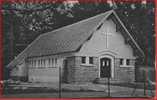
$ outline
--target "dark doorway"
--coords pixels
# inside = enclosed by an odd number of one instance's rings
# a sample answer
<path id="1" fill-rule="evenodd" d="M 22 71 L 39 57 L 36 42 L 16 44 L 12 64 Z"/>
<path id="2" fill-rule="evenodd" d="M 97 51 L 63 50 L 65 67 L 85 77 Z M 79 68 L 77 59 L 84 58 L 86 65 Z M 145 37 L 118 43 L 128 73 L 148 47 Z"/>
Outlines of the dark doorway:
<path id="1" fill-rule="evenodd" d="M 68 61 L 65 59 L 63 63 L 64 63 L 63 69 L 62 82 L 67 83 L 68 79 Z"/>
<path id="2" fill-rule="evenodd" d="M 106 78 L 104 77 L 109 78 L 111 77 L 111 59 L 109 58 L 104 57 L 106 58 L 101 58 L 100 61 L 100 77 L 102 78 Z"/>

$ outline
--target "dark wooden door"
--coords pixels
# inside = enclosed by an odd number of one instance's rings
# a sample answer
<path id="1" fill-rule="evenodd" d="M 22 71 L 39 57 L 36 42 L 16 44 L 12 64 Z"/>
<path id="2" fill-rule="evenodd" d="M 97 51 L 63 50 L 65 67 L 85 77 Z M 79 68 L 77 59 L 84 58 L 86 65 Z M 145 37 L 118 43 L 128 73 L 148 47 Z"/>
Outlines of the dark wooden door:
<path id="1" fill-rule="evenodd" d="M 102 78 L 106 78 L 104 77 L 109 78 L 111 77 L 111 59 L 109 58 L 101 58 L 100 61 L 100 77 Z"/>
<path id="2" fill-rule="evenodd" d="M 62 82 L 66 83 L 68 80 L 68 61 L 66 60 L 64 60 L 64 65 L 62 78 Z"/>

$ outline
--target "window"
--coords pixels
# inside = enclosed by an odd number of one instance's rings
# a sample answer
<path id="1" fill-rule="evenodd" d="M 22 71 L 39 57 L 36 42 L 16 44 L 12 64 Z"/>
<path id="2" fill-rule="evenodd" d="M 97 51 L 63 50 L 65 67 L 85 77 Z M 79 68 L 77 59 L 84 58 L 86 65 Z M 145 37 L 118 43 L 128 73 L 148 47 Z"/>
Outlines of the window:
<path id="1" fill-rule="evenodd" d="M 123 65 L 123 61 L 125 60 L 121 59 L 120 60 L 120 65 Z"/>
<path id="2" fill-rule="evenodd" d="M 41 58 L 41 67 L 43 67 L 43 60 Z"/>
<path id="3" fill-rule="evenodd" d="M 126 65 L 130 65 L 130 59 L 126 59 Z"/>
<path id="4" fill-rule="evenodd" d="M 82 57 L 81 61 L 84 65 L 86 62 L 86 57 Z"/>
<path id="5" fill-rule="evenodd" d="M 32 60 L 32 67 L 34 67 L 34 60 Z"/>
<path id="6" fill-rule="evenodd" d="M 40 59 L 40 67 L 42 67 L 42 59 Z"/>
<path id="7" fill-rule="evenodd" d="M 45 67 L 46 66 L 45 61 L 45 59 L 43 59 L 43 67 Z"/>
<path id="8" fill-rule="evenodd" d="M 49 57 L 48 61 L 48 65 L 50 68 L 51 63 L 51 59 Z"/>
<path id="9" fill-rule="evenodd" d="M 34 60 L 34 67 L 36 67 L 36 60 Z"/>
<path id="10" fill-rule="evenodd" d="M 55 63 L 57 66 L 57 58 L 55 58 Z"/>
<path id="11" fill-rule="evenodd" d="M 93 64 L 93 57 L 89 57 L 89 64 Z"/>
<path id="12" fill-rule="evenodd" d="M 32 67 L 32 61 L 30 59 L 30 67 Z"/>
<path id="13" fill-rule="evenodd" d="M 50 67 L 54 67 L 55 66 L 54 59 L 55 58 L 51 58 L 50 63 L 51 61 L 50 66 Z"/>
<path id="14" fill-rule="evenodd" d="M 57 58 L 54 58 L 54 64 L 55 66 L 53 67 L 57 67 Z"/>
<path id="15" fill-rule="evenodd" d="M 38 60 L 38 65 L 40 68 L 40 60 Z"/>

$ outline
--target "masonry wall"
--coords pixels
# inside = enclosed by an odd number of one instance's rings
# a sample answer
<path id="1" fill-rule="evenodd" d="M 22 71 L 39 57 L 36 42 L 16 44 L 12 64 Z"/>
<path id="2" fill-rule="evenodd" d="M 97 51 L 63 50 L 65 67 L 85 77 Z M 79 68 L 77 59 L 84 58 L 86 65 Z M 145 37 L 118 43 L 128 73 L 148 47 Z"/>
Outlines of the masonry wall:
<path id="1" fill-rule="evenodd" d="M 75 78 L 76 80 L 74 81 L 79 82 L 92 82 L 97 78 L 99 74 L 98 63 L 98 58 L 96 57 L 94 57 L 93 61 L 94 59 L 94 64 L 90 65 L 92 64 L 82 64 L 81 61 L 81 57 L 77 56 L 76 58 L 75 56 L 75 70 L 76 70 L 75 74 Z"/>
<path id="2" fill-rule="evenodd" d="M 108 19 L 110 20 L 105 20 L 100 28 L 95 31 L 91 38 L 84 43 L 79 51 L 75 54 L 76 58 L 76 68 L 74 69 L 77 69 L 75 73 L 76 74 L 78 73 L 77 77 L 77 81 L 86 81 L 84 80 L 90 81 L 92 80 L 91 77 L 96 78 L 96 76 L 101 79 L 103 79 L 99 77 L 99 70 L 97 71 L 93 71 L 96 70 L 99 68 L 99 64 L 95 67 L 82 66 L 80 63 L 79 58 L 76 57 L 83 56 L 91 56 L 100 57 L 106 55 L 112 55 L 114 59 L 114 77 L 110 80 L 117 82 L 130 82 L 134 81 L 135 77 L 135 68 L 133 59 L 136 59 L 133 52 L 134 51 L 132 47 L 126 42 L 127 38 L 122 35 L 124 34 L 120 32 L 122 31 L 117 31 L 116 29 L 116 25 L 112 19 Z M 120 62 L 119 58 L 128 59 L 130 59 L 131 60 L 132 66 L 120 66 Z M 84 70 L 86 70 L 86 73 L 85 72 Z M 90 73 L 94 72 L 93 73 L 93 74 Z M 86 79 L 83 78 L 88 78 Z M 106 80 L 105 78 L 104 80 Z M 82 72 L 79 72 L 80 71 Z M 87 76 L 86 74 L 87 73 Z M 80 74 L 82 75 L 79 75 Z"/>
<path id="3" fill-rule="evenodd" d="M 133 59 L 132 58 L 130 62 L 131 66 L 125 66 L 121 67 L 120 64 L 120 59 L 116 58 L 115 59 L 115 63 L 114 72 L 114 76 L 111 80 L 111 81 L 116 82 L 123 82 L 128 83 L 136 81 L 135 80 L 135 68 L 134 66 L 135 60 Z"/>
<path id="4" fill-rule="evenodd" d="M 61 74 L 62 76 L 64 72 L 63 65 L 64 57 L 54 56 L 42 56 L 44 57 L 39 57 L 29 58 L 28 63 L 28 81 L 31 82 L 50 82 L 54 83 L 59 84 L 60 77 L 62 77 Z"/>
<path id="5" fill-rule="evenodd" d="M 96 57 L 94 57 L 94 64 L 82 64 L 81 61 L 81 57 L 77 56 L 75 57 L 68 58 L 69 64 L 68 66 L 69 68 L 68 82 L 75 82 L 79 83 L 84 82 L 93 82 L 97 77 L 98 79 L 99 71 L 98 62 L 98 58 Z"/>
<path id="6" fill-rule="evenodd" d="M 55 68 L 29 68 L 29 77 L 28 75 L 29 82 L 52 82 L 58 84 L 59 82 L 59 68 L 57 67 L 53 67 Z"/>
<path id="7" fill-rule="evenodd" d="M 68 58 L 68 77 L 67 81 L 70 83 L 76 82 L 74 83 L 89 82 L 93 82 L 98 78 L 102 81 L 107 82 L 106 78 L 100 78 L 99 75 L 99 61 L 98 57 L 94 57 L 94 63 L 93 65 L 83 64 L 81 62 L 81 57 L 79 56 L 75 56 L 77 57 L 72 57 Z M 134 65 L 135 61 L 134 59 L 130 59 L 130 66 L 120 66 L 120 60 L 119 58 L 115 58 L 114 61 L 114 77 L 111 78 L 111 82 L 120 83 L 122 82 L 127 83 L 134 82 L 135 80 L 135 69 Z"/>

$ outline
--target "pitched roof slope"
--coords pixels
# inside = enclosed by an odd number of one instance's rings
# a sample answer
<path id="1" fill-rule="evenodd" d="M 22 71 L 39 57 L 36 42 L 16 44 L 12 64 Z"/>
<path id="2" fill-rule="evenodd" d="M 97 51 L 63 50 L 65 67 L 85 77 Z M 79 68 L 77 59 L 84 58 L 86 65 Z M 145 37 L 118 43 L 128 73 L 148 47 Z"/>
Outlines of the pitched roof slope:
<path id="1" fill-rule="evenodd" d="M 49 32 L 41 35 L 36 39 L 22 52 L 9 64 L 8 65 L 7 67 L 12 66 L 14 66 L 23 59 L 28 58 L 26 57 L 39 56 L 54 54 L 68 52 L 76 51 L 84 42 L 92 33 L 91 34 L 91 30 L 97 26 L 101 21 L 103 19 L 107 18 L 112 12 L 113 11 L 109 11 L 105 13 L 103 13 L 98 15 L 84 20 L 71 25 L 66 26 L 62 28 Z"/>
<path id="2" fill-rule="evenodd" d="M 29 57 L 41 56 L 48 55 L 63 53 L 67 52 L 71 52 L 75 51 L 79 48 L 80 48 L 83 43 L 91 36 L 95 28 L 99 26 L 103 20 L 107 19 L 112 13 L 117 19 L 120 24 L 124 29 L 127 35 L 131 40 L 133 43 L 143 56 L 144 56 L 144 54 L 142 50 L 133 38 L 122 22 L 114 11 L 115 10 L 110 10 L 112 11 L 106 11 L 108 12 L 104 13 L 98 15 L 84 20 L 58 29 L 41 35 L 36 39 L 22 52 L 10 63 L 6 66 L 8 67 L 12 66 L 12 67 L 16 65 L 26 58 Z"/>

